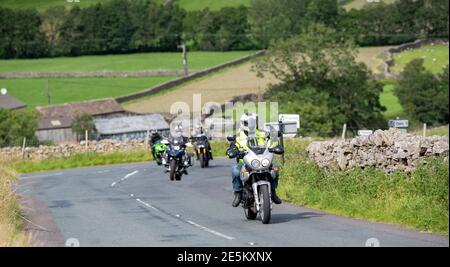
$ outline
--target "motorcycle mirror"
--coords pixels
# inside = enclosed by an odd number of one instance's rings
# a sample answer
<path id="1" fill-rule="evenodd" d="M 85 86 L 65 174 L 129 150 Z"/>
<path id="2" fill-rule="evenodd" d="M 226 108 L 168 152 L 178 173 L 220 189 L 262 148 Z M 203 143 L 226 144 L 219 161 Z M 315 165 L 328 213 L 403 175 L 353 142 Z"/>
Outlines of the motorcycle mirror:
<path id="1" fill-rule="evenodd" d="M 277 146 L 268 150 L 270 151 L 268 152 L 273 153 L 279 155 L 284 154 L 284 150 L 281 146 Z"/>

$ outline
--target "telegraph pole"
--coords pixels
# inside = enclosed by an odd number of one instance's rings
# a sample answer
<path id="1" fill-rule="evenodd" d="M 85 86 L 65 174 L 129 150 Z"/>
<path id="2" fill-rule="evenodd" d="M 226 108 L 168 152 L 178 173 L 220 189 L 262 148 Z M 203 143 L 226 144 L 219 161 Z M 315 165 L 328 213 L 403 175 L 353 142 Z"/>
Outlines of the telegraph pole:
<path id="1" fill-rule="evenodd" d="M 187 56 L 187 52 L 186 45 L 184 44 L 178 46 L 179 49 L 182 49 L 183 66 L 184 68 L 184 76 L 188 76 L 188 67 Z"/>

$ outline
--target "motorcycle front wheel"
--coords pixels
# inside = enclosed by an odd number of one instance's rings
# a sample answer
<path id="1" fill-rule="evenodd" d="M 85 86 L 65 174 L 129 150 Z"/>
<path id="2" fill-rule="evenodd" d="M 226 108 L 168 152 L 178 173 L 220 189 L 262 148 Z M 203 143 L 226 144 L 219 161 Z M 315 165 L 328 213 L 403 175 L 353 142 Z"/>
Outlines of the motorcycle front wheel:
<path id="1" fill-rule="evenodd" d="M 206 164 L 206 155 L 203 153 L 201 153 L 200 156 L 200 164 L 201 168 L 205 168 Z"/>
<path id="2" fill-rule="evenodd" d="M 173 158 L 170 162 L 170 173 L 169 177 L 171 181 L 174 181 L 176 177 L 177 161 L 174 159 Z"/>
<path id="3" fill-rule="evenodd" d="M 270 222 L 271 216 L 271 202 L 269 194 L 268 186 L 264 184 L 259 187 L 259 196 L 261 204 L 260 211 L 261 219 L 263 224 L 267 224 Z"/>
<path id="4" fill-rule="evenodd" d="M 244 212 L 247 219 L 250 220 L 255 220 L 257 216 L 257 212 L 255 212 L 250 208 L 244 208 Z"/>

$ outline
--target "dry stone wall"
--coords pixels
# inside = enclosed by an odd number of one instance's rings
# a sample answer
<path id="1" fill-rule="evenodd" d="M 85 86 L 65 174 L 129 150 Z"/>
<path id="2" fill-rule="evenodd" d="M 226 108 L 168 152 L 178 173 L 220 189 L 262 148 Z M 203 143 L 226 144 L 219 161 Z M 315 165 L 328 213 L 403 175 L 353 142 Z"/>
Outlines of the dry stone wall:
<path id="1" fill-rule="evenodd" d="M 43 160 L 49 158 L 56 158 L 67 157 L 76 154 L 88 152 L 104 153 L 121 152 L 146 149 L 145 141 L 134 140 L 126 142 L 122 142 L 113 140 L 103 140 L 99 141 L 94 141 L 88 142 L 87 150 L 84 143 L 76 144 L 63 144 L 55 146 L 26 147 L 23 151 L 21 147 L 0 148 L 0 154 L 6 158 L 15 159 L 22 159 L 22 158 L 30 160 Z"/>
<path id="2" fill-rule="evenodd" d="M 374 134 L 368 137 L 359 137 L 348 140 L 334 140 L 311 143 L 307 149 L 309 158 L 315 161 L 321 168 L 337 168 L 341 170 L 345 170 L 357 167 L 363 168 L 370 167 L 374 167 L 382 169 L 387 172 L 401 171 L 410 172 L 414 169 L 419 159 L 436 156 L 440 156 L 448 159 L 449 151 L 449 141 L 448 137 L 433 136 L 431 137 L 424 137 L 406 133 L 396 129 L 391 129 L 385 131 L 379 130 L 375 131 Z"/>

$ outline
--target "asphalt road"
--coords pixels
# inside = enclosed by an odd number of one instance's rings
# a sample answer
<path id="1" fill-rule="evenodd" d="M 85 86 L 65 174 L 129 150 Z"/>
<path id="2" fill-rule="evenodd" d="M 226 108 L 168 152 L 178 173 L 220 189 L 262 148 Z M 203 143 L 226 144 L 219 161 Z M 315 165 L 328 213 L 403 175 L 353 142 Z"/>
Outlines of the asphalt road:
<path id="1" fill-rule="evenodd" d="M 47 207 L 64 240 L 70 240 L 81 246 L 270 246 L 365 246 L 368 239 L 375 238 L 381 246 L 449 246 L 448 236 L 443 236 L 421 233 L 398 226 L 374 223 L 331 215 L 315 210 L 284 204 L 274 206 L 271 224 L 263 225 L 259 220 L 247 221 L 244 216 L 243 209 L 231 207 L 232 197 L 230 171 L 231 159 L 215 159 L 209 169 L 201 169 L 197 162 L 187 175 L 180 181 L 170 182 L 163 168 L 153 163 L 144 163 L 83 168 L 23 175 L 20 178 L 17 190 L 22 195 L 35 198 Z M 45 229 L 46 225 L 39 225 L 35 222 L 36 228 Z"/>

